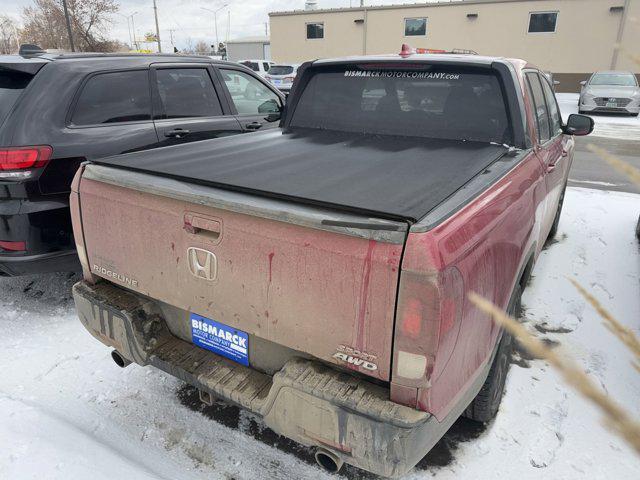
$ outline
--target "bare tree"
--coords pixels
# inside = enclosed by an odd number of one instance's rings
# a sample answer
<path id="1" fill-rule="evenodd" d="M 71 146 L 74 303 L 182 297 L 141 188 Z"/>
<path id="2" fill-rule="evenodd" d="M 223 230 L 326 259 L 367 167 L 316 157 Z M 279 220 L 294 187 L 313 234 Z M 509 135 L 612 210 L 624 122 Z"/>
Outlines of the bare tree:
<path id="1" fill-rule="evenodd" d="M 195 53 L 195 48 L 193 43 L 193 39 L 191 37 L 187 37 L 186 42 L 185 48 L 183 50 L 184 53 L 191 54 Z"/>
<path id="2" fill-rule="evenodd" d="M 0 54 L 6 54 L 15 53 L 18 49 L 17 26 L 15 21 L 10 17 L 6 15 L 0 15 Z"/>
<path id="3" fill-rule="evenodd" d="M 201 40 L 195 44 L 194 50 L 194 54 L 195 53 L 199 55 L 207 55 L 211 52 L 211 47 L 205 41 Z"/>
<path id="4" fill-rule="evenodd" d="M 67 0 L 73 38 L 77 49 L 81 51 L 112 51 L 121 47 L 121 42 L 113 41 L 108 39 L 104 36 L 112 22 L 111 15 L 119 10 L 119 6 L 115 0 Z M 65 22 L 62 0 L 34 0 L 34 5 L 23 10 L 23 39 L 28 42 L 37 44 L 43 48 L 66 49 L 70 48 Z"/>

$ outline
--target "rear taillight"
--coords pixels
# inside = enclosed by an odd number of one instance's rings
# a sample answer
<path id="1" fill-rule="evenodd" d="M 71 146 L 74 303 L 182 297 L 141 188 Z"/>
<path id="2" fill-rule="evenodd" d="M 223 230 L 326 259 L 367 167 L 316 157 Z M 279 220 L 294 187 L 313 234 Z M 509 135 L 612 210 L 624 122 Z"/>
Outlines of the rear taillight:
<path id="1" fill-rule="evenodd" d="M 286 82 L 293 82 L 295 78 L 296 77 L 290 76 L 289 77 L 285 77 L 284 80 Z"/>
<path id="2" fill-rule="evenodd" d="M 394 344 L 394 364 L 392 384 L 392 400 L 394 400 L 394 387 L 398 386 L 404 396 L 409 388 L 416 389 L 416 394 L 409 397 L 410 406 L 429 411 L 431 405 L 424 404 L 421 400 L 420 390 L 429 389 L 442 373 L 450 358 L 457 339 L 461 318 L 461 303 L 464 299 L 463 294 L 463 281 L 458 269 L 449 267 L 442 271 L 429 269 L 423 273 L 403 270 L 401 274 Z M 407 403 L 402 400 L 397 403 Z"/>
<path id="3" fill-rule="evenodd" d="M 0 179 L 25 179 L 30 178 L 33 174 L 34 170 L 44 167 L 48 162 L 52 155 L 52 148 L 49 146 L 32 146 L 30 147 L 22 147 L 0 148 Z"/>
<path id="4" fill-rule="evenodd" d="M 26 251 L 26 243 L 23 241 L 4 241 L 0 240 L 0 249 L 3 250 L 13 252 L 21 252 Z"/>

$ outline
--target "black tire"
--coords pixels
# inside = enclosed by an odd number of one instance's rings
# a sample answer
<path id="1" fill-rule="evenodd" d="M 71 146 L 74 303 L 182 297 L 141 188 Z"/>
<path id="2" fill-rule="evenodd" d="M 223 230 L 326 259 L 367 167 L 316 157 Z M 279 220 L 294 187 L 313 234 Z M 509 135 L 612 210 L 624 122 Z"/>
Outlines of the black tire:
<path id="1" fill-rule="evenodd" d="M 639 241 L 640 241 L 640 218 L 639 216 L 638 222 L 636 228 L 636 236 Z"/>
<path id="2" fill-rule="evenodd" d="M 554 239 L 557 233 L 558 228 L 562 210 L 564 200 L 566 188 L 566 184 L 565 182 L 559 201 L 555 217 L 550 231 L 546 240 L 547 244 Z"/>
<path id="3" fill-rule="evenodd" d="M 503 331 L 501 340 L 498 345 L 496 353 L 487 378 L 480 391 L 462 415 L 469 419 L 480 422 L 487 422 L 493 419 L 497 413 L 503 396 L 506 379 L 511 363 L 511 357 L 513 346 L 513 340 L 511 335 L 507 331 Z M 509 307 L 508 312 L 512 317 L 519 318 L 521 309 L 521 295 L 522 291 L 520 285 L 518 285 L 512 296 L 511 306 Z"/>

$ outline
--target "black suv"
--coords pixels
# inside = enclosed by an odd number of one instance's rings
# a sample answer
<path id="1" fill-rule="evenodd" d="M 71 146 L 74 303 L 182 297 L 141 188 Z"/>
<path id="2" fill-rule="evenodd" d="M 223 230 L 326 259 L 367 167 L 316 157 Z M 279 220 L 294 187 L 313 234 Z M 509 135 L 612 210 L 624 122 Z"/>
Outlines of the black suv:
<path id="1" fill-rule="evenodd" d="M 0 57 L 0 276 L 79 269 L 68 207 L 68 196 L 73 175 L 81 162 L 89 159 L 276 127 L 283 104 L 283 95 L 250 70 L 237 64 L 212 60 L 207 57 L 172 55 L 87 54 L 51 55 L 36 51 L 26 52 L 22 50 L 20 55 Z"/>

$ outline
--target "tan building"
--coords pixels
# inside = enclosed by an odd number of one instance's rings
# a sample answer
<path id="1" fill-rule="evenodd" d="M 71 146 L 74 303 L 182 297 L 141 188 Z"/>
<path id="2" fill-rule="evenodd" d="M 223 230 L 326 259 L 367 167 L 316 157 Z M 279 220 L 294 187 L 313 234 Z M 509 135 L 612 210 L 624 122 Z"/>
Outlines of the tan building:
<path id="1" fill-rule="evenodd" d="M 321 58 L 368 54 L 398 53 L 403 42 L 415 47 L 439 49 L 468 49 L 480 54 L 523 58 L 552 73 L 560 82 L 559 91 L 576 91 L 579 82 L 595 70 L 616 69 L 640 72 L 640 65 L 633 62 L 630 56 L 640 57 L 640 0 L 463 0 L 454 2 L 290 11 L 270 13 L 272 59 L 278 62 L 299 62 Z M 618 52 L 615 47 L 618 42 L 623 49 Z"/>

